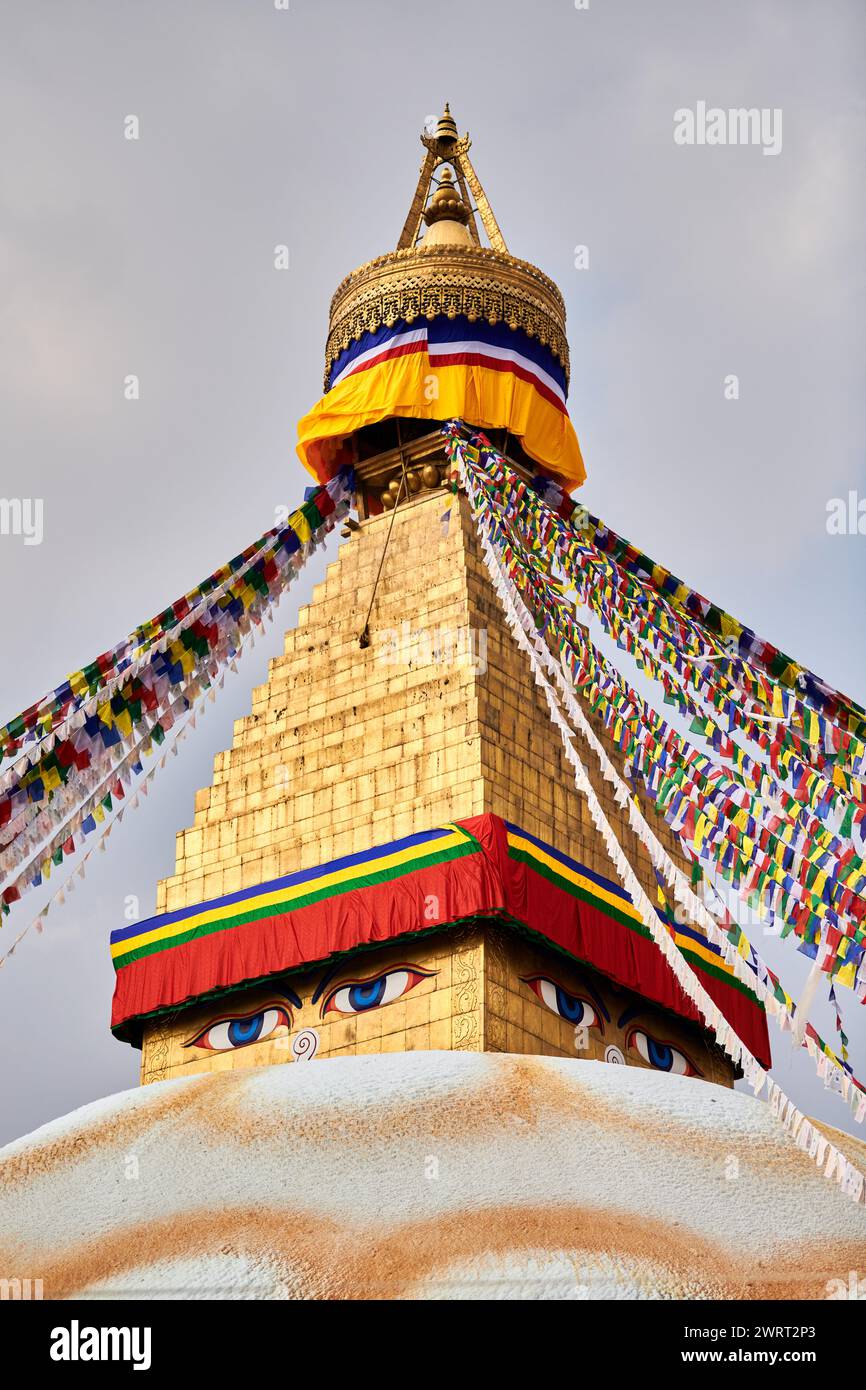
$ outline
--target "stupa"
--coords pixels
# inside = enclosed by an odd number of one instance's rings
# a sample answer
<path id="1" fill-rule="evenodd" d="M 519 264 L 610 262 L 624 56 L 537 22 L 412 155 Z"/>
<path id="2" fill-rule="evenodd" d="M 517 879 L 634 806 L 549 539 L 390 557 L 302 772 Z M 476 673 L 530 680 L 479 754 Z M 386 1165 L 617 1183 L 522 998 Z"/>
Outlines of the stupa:
<path id="1" fill-rule="evenodd" d="M 175 872 L 159 884 L 156 916 L 113 931 L 115 1035 L 141 1049 L 141 1087 L 92 1104 L 8 1146 L 0 1155 L 0 1269 L 22 1289 L 37 1277 L 47 1297 L 194 1298 L 843 1298 L 865 1257 L 861 1144 L 806 1119 L 772 1082 L 766 1102 L 733 1089 L 741 1059 L 757 1095 L 769 1078 L 765 999 L 790 1023 L 794 1010 L 717 930 L 672 906 L 656 871 L 661 861 L 684 875 L 694 866 L 665 817 L 654 819 L 655 859 L 630 812 L 624 739 L 593 709 L 563 738 L 531 653 L 502 604 L 467 487 L 457 487 L 448 441 L 456 427 L 482 432 L 521 486 L 568 491 L 584 481 L 583 459 L 565 406 L 570 376 L 564 304 L 557 286 L 534 265 L 511 255 L 448 107 L 423 143 L 421 174 L 396 248 L 347 275 L 331 300 L 323 398 L 300 423 L 298 455 L 320 485 L 279 538 L 230 564 L 107 656 L 6 727 L 12 749 L 80 704 L 72 764 L 88 768 L 91 742 L 123 747 L 152 706 L 162 736 L 189 671 L 211 680 L 239 642 L 230 624 L 255 610 L 252 592 L 302 549 L 336 507 L 322 483 L 355 500 L 342 545 L 215 765 L 212 783 L 197 793 L 193 823 L 178 834 Z M 151 683 L 117 669 L 143 647 L 155 653 Z M 86 702 L 109 672 L 120 690 L 93 715 Z M 31 771 L 63 784 L 57 743 Z M 763 668 L 790 679 L 788 658 L 760 643 Z M 809 675 L 826 713 L 854 707 Z M 762 870 L 775 898 L 798 886 Z M 668 594 L 685 587 L 660 570 Z M 860 954 L 842 964 L 853 980 Z"/>
<path id="2" fill-rule="evenodd" d="M 590 818 L 528 664 L 513 642 L 483 565 L 467 501 L 450 490 L 442 423 L 455 415 L 485 430 L 525 479 L 542 470 L 569 489 L 585 477 L 580 450 L 565 406 L 569 369 L 563 296 L 535 265 L 511 256 L 448 107 L 432 134 L 421 135 L 425 159 L 398 246 L 346 276 L 332 298 L 325 359 L 325 395 L 299 426 L 299 457 L 321 483 L 349 465 L 354 471 L 358 511 L 340 551 L 235 730 L 232 748 L 216 757 L 212 784 L 198 793 L 193 824 L 178 835 L 176 872 L 159 885 L 157 916 L 113 932 L 115 1033 L 142 1048 L 142 1082 L 240 1067 L 381 1052 L 451 1049 L 579 1057 L 697 1076 L 731 1086 L 735 1073 L 657 951 Z M 694 922 L 669 920 L 677 944 L 754 1055 L 769 1060 L 763 1009 Z M 601 777 L 598 796 L 647 893 L 658 896 L 652 865 Z M 685 866 L 675 835 L 662 826 L 666 849 Z M 597 720 L 597 736 L 619 757 Z"/>

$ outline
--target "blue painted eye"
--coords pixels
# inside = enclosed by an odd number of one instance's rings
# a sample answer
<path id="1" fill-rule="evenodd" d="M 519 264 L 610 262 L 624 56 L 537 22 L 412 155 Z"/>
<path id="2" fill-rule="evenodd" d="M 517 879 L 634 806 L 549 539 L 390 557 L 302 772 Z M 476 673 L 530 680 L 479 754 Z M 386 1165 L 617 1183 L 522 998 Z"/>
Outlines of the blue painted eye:
<path id="1" fill-rule="evenodd" d="M 576 1024 L 583 1021 L 587 1006 L 578 998 L 569 994 L 559 986 L 556 986 L 555 996 L 557 1012 L 568 1021 Z"/>
<path id="2" fill-rule="evenodd" d="M 257 1040 L 261 1034 L 265 1019 L 265 1013 L 261 1012 L 247 1019 L 232 1020 L 228 1027 L 228 1040 L 234 1046 L 241 1046 Z"/>
<path id="3" fill-rule="evenodd" d="M 635 1051 L 652 1067 L 659 1070 L 684 1075 L 700 1075 L 699 1071 L 682 1052 L 670 1045 L 652 1037 L 643 1030 L 636 1029 L 630 1034 L 628 1046 Z"/>
<path id="4" fill-rule="evenodd" d="M 426 977 L 426 973 L 410 966 L 392 970 L 370 980 L 343 985 L 329 995 L 322 1010 L 323 1016 L 331 1012 L 347 1014 L 357 1014 L 388 1004 L 406 993 Z"/>
<path id="5" fill-rule="evenodd" d="M 525 980 L 545 1005 L 569 1023 L 586 1027 L 599 1026 L 599 1018 L 596 1009 L 587 1001 L 571 994 L 551 979 L 539 976 Z"/>
<path id="6" fill-rule="evenodd" d="M 351 1008 L 358 1011 L 375 1007 L 381 1004 L 386 989 L 387 977 L 382 977 L 377 980 L 351 986 L 348 990 L 348 1001 Z"/>
<path id="7" fill-rule="evenodd" d="M 648 1037 L 648 1057 L 651 1064 L 656 1067 L 663 1070 L 671 1070 L 674 1057 L 673 1050 L 669 1045 L 657 1043 L 654 1039 Z"/>
<path id="8" fill-rule="evenodd" d="M 281 1026 L 291 1027 L 291 1018 L 286 1008 L 274 1005 L 251 1015 L 225 1019 L 209 1026 L 186 1046 L 196 1046 L 215 1051 L 227 1051 L 267 1039 Z"/>

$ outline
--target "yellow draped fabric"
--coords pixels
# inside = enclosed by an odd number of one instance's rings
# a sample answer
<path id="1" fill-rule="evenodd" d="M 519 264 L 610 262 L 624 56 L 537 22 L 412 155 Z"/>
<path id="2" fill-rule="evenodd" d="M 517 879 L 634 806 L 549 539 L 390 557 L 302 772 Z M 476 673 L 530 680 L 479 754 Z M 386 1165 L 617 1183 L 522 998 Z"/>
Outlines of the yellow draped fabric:
<path id="1" fill-rule="evenodd" d="M 440 421 L 457 417 L 482 429 L 505 428 L 519 439 L 526 453 L 548 474 L 556 477 L 568 491 L 582 484 L 586 474 L 577 437 L 568 414 L 544 397 L 534 385 L 511 372 L 474 364 L 432 366 L 426 352 L 415 352 L 390 360 L 345 377 L 299 422 L 297 451 L 302 463 L 319 482 L 327 482 L 342 464 L 352 462 L 344 441 L 357 429 L 395 416 Z"/>

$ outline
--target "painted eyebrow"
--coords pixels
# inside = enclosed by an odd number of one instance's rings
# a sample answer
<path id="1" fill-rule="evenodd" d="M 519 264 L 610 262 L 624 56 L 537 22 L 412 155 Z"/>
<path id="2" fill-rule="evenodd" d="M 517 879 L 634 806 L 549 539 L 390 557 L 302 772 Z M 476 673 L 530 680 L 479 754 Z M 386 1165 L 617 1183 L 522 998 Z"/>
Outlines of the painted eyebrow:
<path id="1" fill-rule="evenodd" d="M 295 992 L 283 983 L 275 992 L 274 999 L 278 996 L 285 999 L 294 1006 L 300 1010 L 303 1006 L 302 1001 Z M 260 1010 L 253 1007 L 251 1011 L 234 1015 L 229 1014 L 227 1017 L 251 1017 L 267 1008 L 269 1004 L 264 1004 Z"/>
<path id="2" fill-rule="evenodd" d="M 311 998 L 311 1004 L 314 1005 L 318 1002 L 323 992 L 327 986 L 343 966 L 344 962 L 338 961 L 328 969 L 325 972 L 320 982 Z"/>
<path id="3" fill-rule="evenodd" d="M 599 1010 L 606 1022 L 610 1022 L 610 1015 L 602 1000 L 585 977 L 577 971 L 580 980 L 584 987 L 590 995 L 597 1009 Z"/>
<path id="4" fill-rule="evenodd" d="M 627 1023 L 639 1015 L 643 1010 L 643 1006 L 639 1005 L 633 1005 L 626 1008 L 618 1020 L 617 1027 L 621 1028 Z"/>
<path id="5" fill-rule="evenodd" d="M 311 998 L 311 1004 L 315 1005 L 321 997 L 325 989 L 342 970 L 346 962 L 340 960 L 327 970 Z M 379 978 L 390 970 L 399 969 L 399 966 L 386 967 L 379 974 L 370 977 L 365 983 L 370 983 Z M 430 976 L 437 975 L 440 971 L 426 970 L 422 967 L 420 973 Z M 410 967 L 416 969 L 418 967 Z"/>

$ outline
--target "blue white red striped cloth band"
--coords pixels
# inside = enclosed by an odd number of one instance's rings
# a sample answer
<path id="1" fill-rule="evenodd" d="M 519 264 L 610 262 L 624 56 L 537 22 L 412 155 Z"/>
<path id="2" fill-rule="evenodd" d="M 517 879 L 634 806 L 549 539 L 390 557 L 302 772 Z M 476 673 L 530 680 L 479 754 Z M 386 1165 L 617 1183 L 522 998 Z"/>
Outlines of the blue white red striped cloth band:
<path id="1" fill-rule="evenodd" d="M 451 365 L 479 365 L 493 370 L 508 371 L 533 384 L 543 397 L 559 409 L 565 411 L 566 381 L 564 368 L 549 349 L 520 329 L 511 329 L 505 324 L 494 325 L 458 316 L 452 319 L 440 317 L 420 326 L 410 325 L 403 321 L 364 334 L 339 355 L 332 370 L 329 390 L 350 376 L 406 354 L 427 352 L 431 367 Z"/>

